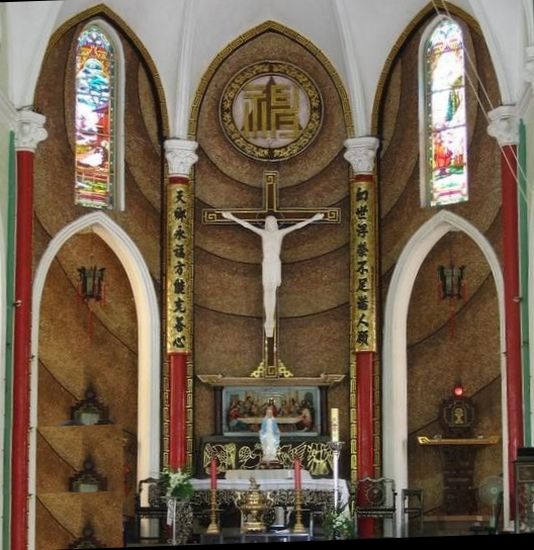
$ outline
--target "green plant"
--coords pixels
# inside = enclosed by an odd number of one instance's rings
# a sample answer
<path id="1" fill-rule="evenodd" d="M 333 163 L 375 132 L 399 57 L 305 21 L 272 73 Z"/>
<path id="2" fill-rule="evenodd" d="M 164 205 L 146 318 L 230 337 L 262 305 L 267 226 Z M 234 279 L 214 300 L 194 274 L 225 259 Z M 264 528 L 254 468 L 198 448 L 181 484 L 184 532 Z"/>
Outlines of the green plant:
<path id="1" fill-rule="evenodd" d="M 164 489 L 167 497 L 174 497 L 180 499 L 188 499 L 193 495 L 194 489 L 190 481 L 190 475 L 179 468 L 175 469 L 166 466 L 162 471 L 160 475 L 160 484 Z"/>
<path id="2" fill-rule="evenodd" d="M 335 509 L 326 509 L 323 515 L 322 526 L 323 532 L 328 539 L 356 539 L 356 525 L 355 520 L 348 506 L 344 505 Z"/>

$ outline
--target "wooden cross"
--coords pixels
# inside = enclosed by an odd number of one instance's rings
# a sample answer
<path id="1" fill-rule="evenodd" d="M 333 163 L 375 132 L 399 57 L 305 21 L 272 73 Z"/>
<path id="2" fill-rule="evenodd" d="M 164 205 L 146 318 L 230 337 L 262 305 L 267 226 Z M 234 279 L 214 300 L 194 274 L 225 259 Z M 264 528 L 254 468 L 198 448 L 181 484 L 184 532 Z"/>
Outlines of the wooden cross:
<path id="1" fill-rule="evenodd" d="M 325 224 L 340 223 L 341 215 L 341 209 L 336 207 L 316 208 L 295 208 L 287 209 L 279 207 L 278 190 L 278 171 L 264 171 L 263 183 L 264 193 L 263 207 L 260 209 L 244 209 L 240 208 L 234 209 L 230 208 L 220 209 L 204 209 L 202 213 L 202 222 L 208 224 L 232 224 L 236 222 L 222 218 L 222 212 L 227 211 L 231 211 L 239 218 L 252 223 L 263 223 L 266 215 L 271 214 L 275 215 L 279 223 L 288 222 L 295 222 L 302 221 L 311 217 L 316 213 L 324 213 L 325 217 L 321 220 L 317 221 L 313 223 Z"/>
<path id="2" fill-rule="evenodd" d="M 325 214 L 323 218 L 311 223 L 340 223 L 341 209 L 336 207 L 316 208 L 280 208 L 278 198 L 278 171 L 264 171 L 263 188 L 264 194 L 263 207 L 259 209 L 226 208 L 222 209 L 203 209 L 202 214 L 202 221 L 206 224 L 231 224 L 237 223 L 222 216 L 223 212 L 231 211 L 235 217 L 254 225 L 263 225 L 267 215 L 274 215 L 280 225 L 285 222 L 298 223 L 309 219 L 318 213 Z M 284 366 L 278 359 L 278 323 L 272 336 L 267 336 L 264 332 L 263 360 L 258 369 L 258 374 L 266 378 L 277 378 L 287 372 Z"/>

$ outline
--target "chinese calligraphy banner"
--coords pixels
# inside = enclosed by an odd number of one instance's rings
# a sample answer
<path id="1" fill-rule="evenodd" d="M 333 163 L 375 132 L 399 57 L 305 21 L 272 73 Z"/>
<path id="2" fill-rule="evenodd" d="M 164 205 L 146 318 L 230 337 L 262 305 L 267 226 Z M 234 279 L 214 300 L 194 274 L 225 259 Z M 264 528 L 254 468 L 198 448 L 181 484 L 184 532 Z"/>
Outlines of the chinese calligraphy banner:
<path id="1" fill-rule="evenodd" d="M 368 351 L 376 351 L 376 292 L 375 235 L 376 228 L 375 219 L 375 207 L 376 199 L 373 179 L 370 175 L 363 178 L 359 177 L 354 178 L 351 185 L 351 205 L 352 221 L 351 225 L 353 249 L 351 254 L 352 268 L 352 339 L 352 349 L 357 352 Z"/>

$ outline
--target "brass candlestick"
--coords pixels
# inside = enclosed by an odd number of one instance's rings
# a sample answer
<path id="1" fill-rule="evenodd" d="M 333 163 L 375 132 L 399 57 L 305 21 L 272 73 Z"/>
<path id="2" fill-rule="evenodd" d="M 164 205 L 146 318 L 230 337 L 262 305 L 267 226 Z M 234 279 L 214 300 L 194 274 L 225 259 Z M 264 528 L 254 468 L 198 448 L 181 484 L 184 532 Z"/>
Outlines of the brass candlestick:
<path id="1" fill-rule="evenodd" d="M 211 512 L 210 523 L 207 529 L 206 534 L 219 534 L 220 532 L 219 527 L 217 521 L 217 508 L 216 489 L 211 489 Z"/>
<path id="2" fill-rule="evenodd" d="M 295 524 L 293 528 L 293 533 L 305 533 L 306 530 L 302 522 L 302 508 L 301 504 L 302 500 L 302 493 L 301 489 L 295 489 L 295 513 L 296 517 Z"/>

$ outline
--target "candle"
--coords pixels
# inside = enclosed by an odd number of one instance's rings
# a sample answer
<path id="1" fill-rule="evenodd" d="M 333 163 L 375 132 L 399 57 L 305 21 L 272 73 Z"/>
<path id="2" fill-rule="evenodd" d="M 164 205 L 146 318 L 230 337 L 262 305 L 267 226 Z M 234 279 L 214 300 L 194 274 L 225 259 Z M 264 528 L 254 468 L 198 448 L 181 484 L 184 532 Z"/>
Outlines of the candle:
<path id="1" fill-rule="evenodd" d="M 210 466 L 211 482 L 211 490 L 215 491 L 217 488 L 217 468 L 216 459 L 212 457 Z"/>
<path id="2" fill-rule="evenodd" d="M 294 463 L 294 476 L 295 490 L 301 490 L 301 465 L 299 460 L 295 458 Z"/>
<path id="3" fill-rule="evenodd" d="M 338 442 L 339 440 L 339 409 L 337 408 L 332 408 L 331 411 L 331 432 L 332 442 Z"/>

